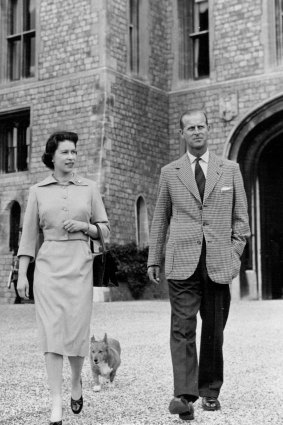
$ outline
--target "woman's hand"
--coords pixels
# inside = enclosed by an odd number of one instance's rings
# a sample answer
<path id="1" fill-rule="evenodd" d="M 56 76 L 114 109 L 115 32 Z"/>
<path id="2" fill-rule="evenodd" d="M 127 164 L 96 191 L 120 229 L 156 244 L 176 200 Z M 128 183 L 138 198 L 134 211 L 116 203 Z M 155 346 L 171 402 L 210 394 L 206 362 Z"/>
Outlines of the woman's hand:
<path id="1" fill-rule="evenodd" d="M 29 295 L 29 283 L 26 275 L 20 275 L 18 276 L 17 285 L 17 290 L 19 294 L 20 297 L 23 298 L 28 299 Z"/>
<path id="2" fill-rule="evenodd" d="M 67 231 L 71 233 L 76 232 L 83 231 L 83 232 L 87 231 L 88 227 L 88 224 L 85 222 L 74 220 L 68 219 L 70 220 L 65 220 L 63 223 L 63 228 Z"/>

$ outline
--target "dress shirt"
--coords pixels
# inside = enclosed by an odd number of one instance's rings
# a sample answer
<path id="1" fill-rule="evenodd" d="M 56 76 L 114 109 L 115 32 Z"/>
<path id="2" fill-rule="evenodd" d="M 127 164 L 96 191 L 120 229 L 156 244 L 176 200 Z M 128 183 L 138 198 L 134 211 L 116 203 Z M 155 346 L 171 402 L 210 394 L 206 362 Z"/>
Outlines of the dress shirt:
<path id="1" fill-rule="evenodd" d="M 209 151 L 207 150 L 200 158 L 200 159 L 199 163 L 204 173 L 206 179 L 207 176 L 207 173 L 209 157 Z M 193 173 L 194 175 L 195 173 L 195 169 L 196 161 L 197 157 L 188 152 L 187 152 L 191 165 Z"/>

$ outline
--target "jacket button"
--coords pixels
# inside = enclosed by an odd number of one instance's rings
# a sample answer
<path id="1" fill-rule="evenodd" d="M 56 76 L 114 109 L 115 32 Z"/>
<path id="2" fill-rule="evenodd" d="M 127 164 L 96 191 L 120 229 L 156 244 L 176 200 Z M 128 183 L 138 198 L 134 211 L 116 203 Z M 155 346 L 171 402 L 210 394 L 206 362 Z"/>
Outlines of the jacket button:
<path id="1" fill-rule="evenodd" d="M 197 244 L 201 245 L 201 241 L 197 241 Z"/>

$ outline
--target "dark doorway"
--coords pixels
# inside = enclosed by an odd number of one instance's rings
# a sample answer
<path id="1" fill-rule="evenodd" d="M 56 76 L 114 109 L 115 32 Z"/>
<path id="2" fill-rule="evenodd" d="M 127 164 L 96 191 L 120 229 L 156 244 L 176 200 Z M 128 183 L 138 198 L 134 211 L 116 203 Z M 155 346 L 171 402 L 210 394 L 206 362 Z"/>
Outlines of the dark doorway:
<path id="1" fill-rule="evenodd" d="M 283 134 L 281 134 L 270 141 L 261 153 L 258 164 L 259 191 L 260 199 L 260 210 L 261 248 L 262 270 L 262 299 L 279 299 L 283 298 L 283 169 L 282 165 L 283 157 Z"/>
<path id="2" fill-rule="evenodd" d="M 21 215 L 21 208 L 18 202 L 14 201 L 11 207 L 10 214 L 10 235 L 9 246 L 11 252 L 12 250 L 15 256 L 18 250 L 19 238 L 20 221 Z"/>

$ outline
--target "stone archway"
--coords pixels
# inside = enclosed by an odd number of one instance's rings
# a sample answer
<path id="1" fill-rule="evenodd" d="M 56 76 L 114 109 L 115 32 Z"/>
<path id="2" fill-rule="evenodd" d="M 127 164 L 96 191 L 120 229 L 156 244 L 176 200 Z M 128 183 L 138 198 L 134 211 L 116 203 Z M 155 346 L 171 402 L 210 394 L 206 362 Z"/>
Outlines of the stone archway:
<path id="1" fill-rule="evenodd" d="M 237 161 L 240 165 L 247 194 L 252 235 L 247 245 L 243 256 L 240 277 L 240 293 L 241 297 L 247 296 L 251 298 L 264 299 L 283 298 L 283 248 L 283 194 L 283 140 L 283 94 L 259 106 L 245 117 L 231 133 L 225 147 L 224 157 Z"/>

